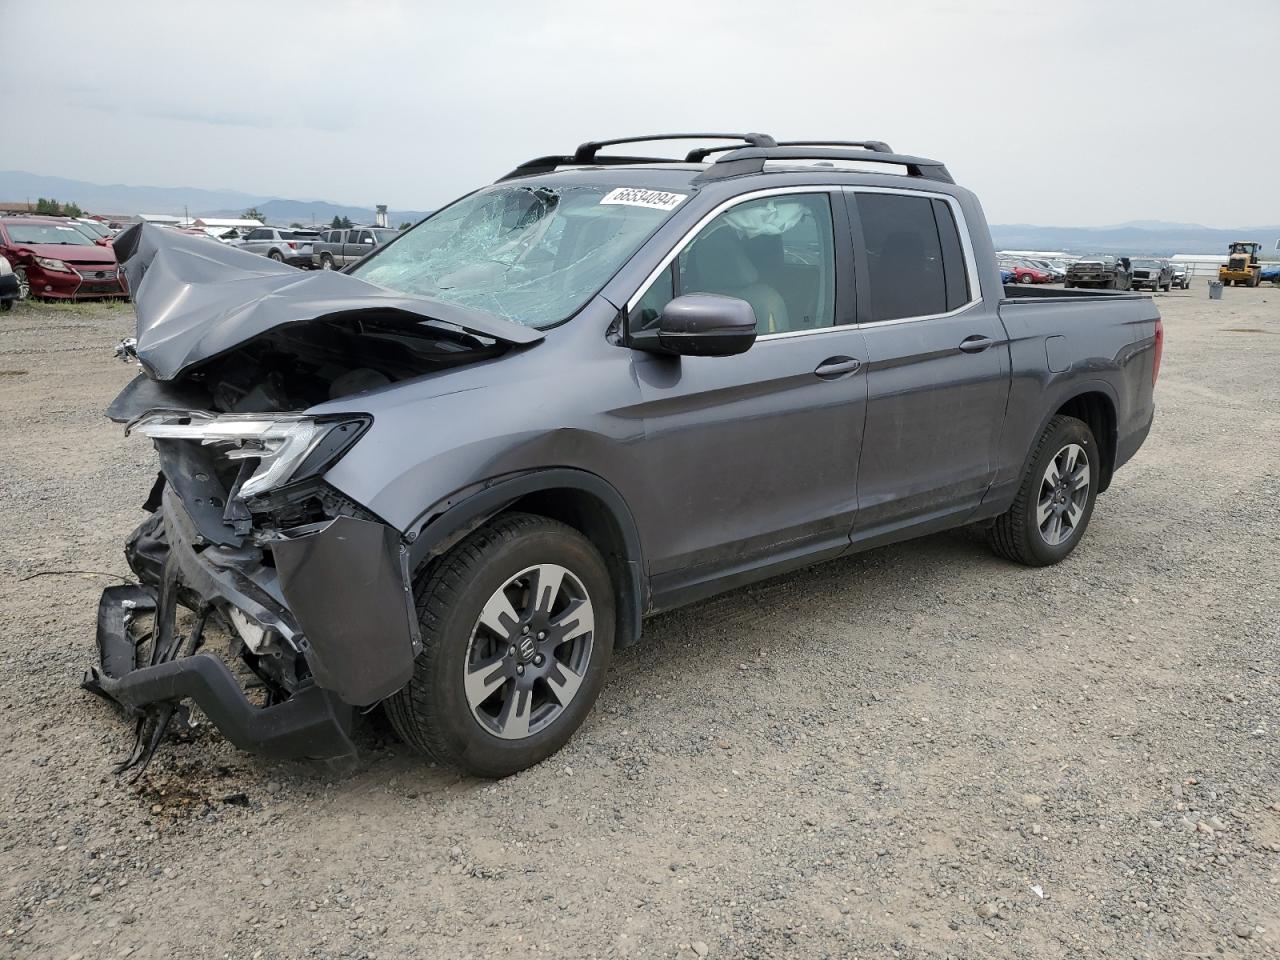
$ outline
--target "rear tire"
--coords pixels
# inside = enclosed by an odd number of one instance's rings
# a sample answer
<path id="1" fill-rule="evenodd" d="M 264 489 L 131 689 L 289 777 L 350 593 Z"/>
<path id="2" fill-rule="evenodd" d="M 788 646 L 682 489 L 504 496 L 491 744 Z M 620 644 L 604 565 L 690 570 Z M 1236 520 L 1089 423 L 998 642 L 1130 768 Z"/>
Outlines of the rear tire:
<path id="1" fill-rule="evenodd" d="M 335 269 L 333 258 L 328 254 L 322 254 L 320 260 L 320 265 L 322 270 L 331 271 Z"/>
<path id="2" fill-rule="evenodd" d="M 1058 563 L 1069 555 L 1082 539 L 1094 508 L 1100 469 L 1095 438 L 1086 423 L 1073 417 L 1058 415 L 1051 419 L 1037 442 L 1026 473 L 1011 507 L 996 519 L 989 531 L 989 542 L 995 552 L 1009 560 L 1028 566 L 1044 566 Z"/>
<path id="3" fill-rule="evenodd" d="M 536 764 L 561 748 L 586 718 L 603 684 L 613 646 L 615 605 L 611 580 L 599 552 L 581 533 L 558 521 L 530 514 L 509 513 L 480 528 L 417 574 L 414 587 L 423 645 L 411 681 L 383 704 L 391 724 L 408 745 L 439 763 L 478 777 L 504 777 Z M 543 593 L 548 584 L 556 584 L 550 599 Z"/>
<path id="4" fill-rule="evenodd" d="M 278 251 L 272 249 L 268 255 L 271 260 L 278 262 L 283 262 L 284 258 L 282 254 Z"/>

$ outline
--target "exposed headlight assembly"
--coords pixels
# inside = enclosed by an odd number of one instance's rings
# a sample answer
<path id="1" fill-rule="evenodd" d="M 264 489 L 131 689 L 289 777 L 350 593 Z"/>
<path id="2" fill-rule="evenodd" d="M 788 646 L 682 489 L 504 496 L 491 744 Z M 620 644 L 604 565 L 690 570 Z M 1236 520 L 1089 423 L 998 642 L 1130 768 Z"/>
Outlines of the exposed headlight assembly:
<path id="1" fill-rule="evenodd" d="M 198 412 L 187 413 L 170 412 L 145 414 L 126 428 L 126 434 L 136 432 L 156 440 L 173 439 L 195 441 L 216 447 L 219 454 L 231 460 L 257 460 L 256 467 L 239 489 L 239 497 L 250 497 L 264 493 L 289 481 L 315 475 L 339 458 L 358 438 L 371 421 L 368 417 L 317 420 L 311 417 L 295 415 L 270 416 L 254 414 L 214 415 Z"/>

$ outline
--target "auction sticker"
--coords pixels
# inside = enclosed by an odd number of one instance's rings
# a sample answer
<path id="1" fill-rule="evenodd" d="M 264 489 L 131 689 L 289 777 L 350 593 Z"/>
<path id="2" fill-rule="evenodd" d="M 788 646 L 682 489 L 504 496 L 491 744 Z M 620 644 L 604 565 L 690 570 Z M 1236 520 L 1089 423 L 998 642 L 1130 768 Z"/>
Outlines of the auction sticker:
<path id="1" fill-rule="evenodd" d="M 639 188 L 620 187 L 611 191 L 600 200 L 600 204 L 619 204 L 646 207 L 668 211 L 672 210 L 688 197 L 684 194 Z"/>

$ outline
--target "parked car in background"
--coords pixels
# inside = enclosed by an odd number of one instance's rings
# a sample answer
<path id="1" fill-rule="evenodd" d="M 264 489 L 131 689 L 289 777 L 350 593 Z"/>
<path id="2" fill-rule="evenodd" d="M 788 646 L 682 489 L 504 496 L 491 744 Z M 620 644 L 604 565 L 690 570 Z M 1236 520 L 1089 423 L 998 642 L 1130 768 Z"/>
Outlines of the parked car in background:
<path id="1" fill-rule="evenodd" d="M 1280 285 L 1280 263 L 1264 263 L 1261 268 L 1260 279 L 1264 282 L 1272 282 L 1273 284 Z"/>
<path id="2" fill-rule="evenodd" d="M 81 227 L 86 232 L 94 237 L 96 241 L 102 244 L 109 244 L 115 234 L 107 226 L 97 221 L 90 218 L 73 218 L 74 223 Z"/>
<path id="3" fill-rule="evenodd" d="M 14 301 L 19 299 L 19 286 L 17 278 L 8 260 L 0 255 L 0 312 L 11 310 Z"/>
<path id="4" fill-rule="evenodd" d="M 0 217 L 0 255 L 9 261 L 18 279 L 21 297 L 31 296 L 55 299 L 124 297 L 128 295 L 112 247 L 97 244 L 72 225 L 50 218 L 28 217 Z"/>
<path id="5" fill-rule="evenodd" d="M 506 776 L 551 756 L 589 715 L 614 649 L 641 642 L 642 616 L 875 546 L 978 522 L 998 555 L 1029 567 L 1059 563 L 1083 541 L 1097 497 L 1144 442 L 1152 423 L 1164 330 L 1150 298 L 1002 286 L 980 203 L 935 160 L 897 155 L 877 141 L 866 151 L 784 143 L 752 133 L 711 163 L 631 160 L 592 166 L 602 142 L 532 161 L 448 206 L 347 271 L 299 277 L 282 268 L 259 270 L 242 252 L 141 226 L 116 241 L 138 286 L 136 353 L 142 368 L 107 413 L 156 445 L 161 474 L 124 552 L 140 583 L 108 587 L 98 606 L 97 661 L 83 685 L 130 708 L 142 761 L 187 697 L 237 745 L 274 755 L 353 760 L 352 718 L 378 703 L 404 741 L 433 760 L 484 777 Z M 206 615 L 239 636 L 230 653 L 269 695 L 247 699 L 240 674 L 200 641 Z M 798 162 L 814 159 L 906 166 L 900 178 Z M 162 654 L 143 665 L 130 629 L 145 630 L 151 610 Z M 198 612 L 190 637 L 174 630 L 176 604 Z"/>
<path id="6" fill-rule="evenodd" d="M 1000 266 L 1001 282 L 1003 286 L 1015 282 L 1015 277 L 1013 271 L 1002 265 Z"/>
<path id="7" fill-rule="evenodd" d="M 1190 278 L 1190 270 L 1187 264 L 1181 263 L 1171 262 L 1172 278 L 1172 286 L 1184 290 L 1189 288 Z"/>
<path id="8" fill-rule="evenodd" d="M 1081 258 L 1070 266 L 1064 284 L 1065 288 L 1097 288 L 1119 290 L 1129 290 L 1131 283 L 1129 258 L 1106 254 Z"/>
<path id="9" fill-rule="evenodd" d="M 1043 269 L 1031 266 L 1021 261 L 1013 261 L 1001 265 L 1012 273 L 1014 277 L 1013 282 L 1021 284 L 1030 284 L 1051 283 L 1054 279 L 1051 273 Z"/>
<path id="10" fill-rule="evenodd" d="M 1048 274 L 1051 278 L 1052 282 L 1062 282 L 1065 278 L 1066 269 L 1055 266 L 1053 262 L 1041 259 L 1024 258 L 1019 262 L 1031 268 Z"/>
<path id="11" fill-rule="evenodd" d="M 251 230 L 235 244 L 244 250 L 262 255 L 274 260 L 298 267 L 310 268 L 312 264 L 312 246 L 321 236 L 320 231 L 266 227 L 260 227 Z"/>
<path id="12" fill-rule="evenodd" d="M 1169 261 L 1164 259 L 1148 258 L 1136 258 L 1131 261 L 1131 289 L 1139 289 L 1146 288 L 1154 292 L 1160 290 L 1169 291 L 1172 285 L 1173 269 Z"/>
<path id="13" fill-rule="evenodd" d="M 326 270 L 333 270 L 358 261 L 400 235 L 400 231 L 389 228 L 367 227 L 358 227 L 347 229 L 333 229 L 326 231 L 318 242 L 313 245 L 311 260 L 313 267 Z"/>

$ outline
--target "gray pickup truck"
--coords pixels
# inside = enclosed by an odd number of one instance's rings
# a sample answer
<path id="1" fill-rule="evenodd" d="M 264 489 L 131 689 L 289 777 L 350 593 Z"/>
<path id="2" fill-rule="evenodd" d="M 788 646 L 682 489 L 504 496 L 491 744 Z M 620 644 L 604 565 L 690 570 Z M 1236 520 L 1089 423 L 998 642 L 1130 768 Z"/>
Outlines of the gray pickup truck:
<path id="1" fill-rule="evenodd" d="M 1174 268 L 1168 260 L 1160 258 L 1135 258 L 1130 261 L 1131 273 L 1131 289 L 1141 289 L 1145 287 L 1153 292 L 1163 290 L 1167 292 L 1171 290 L 1174 280 Z"/>
<path id="2" fill-rule="evenodd" d="M 358 227 L 347 229 L 330 229 L 311 247 L 311 264 L 315 269 L 334 270 L 356 262 L 397 237 L 401 231 L 388 228 L 368 227 Z"/>
<path id="3" fill-rule="evenodd" d="M 98 660 L 83 683 L 140 719 L 131 764 L 144 764 L 188 698 L 236 745 L 270 755 L 352 760 L 358 716 L 379 703 L 402 738 L 426 756 L 478 776 L 505 776 L 546 758 L 566 742 L 591 710 L 614 649 L 642 642 L 643 617 L 813 563 L 967 524 L 983 528 L 998 555 L 1033 568 L 1063 561 L 1082 540 L 1100 495 L 1144 442 L 1152 423 L 1164 328 L 1153 300 L 1142 295 L 1002 286 L 982 207 L 937 161 L 892 153 L 882 142 L 815 144 L 747 134 L 673 158 L 611 154 L 622 141 L 587 142 L 571 154 L 540 157 L 444 208 L 346 272 L 272 270 L 240 252 L 142 224 L 115 240 L 136 300 L 138 375 L 109 406 L 107 415 L 154 443 L 160 471 L 124 553 L 140 582 L 106 589 L 98 610 Z M 1087 574 L 1083 565 L 1039 578 L 1049 590 Z M 179 605 L 195 612 L 189 629 L 176 628 Z"/>

